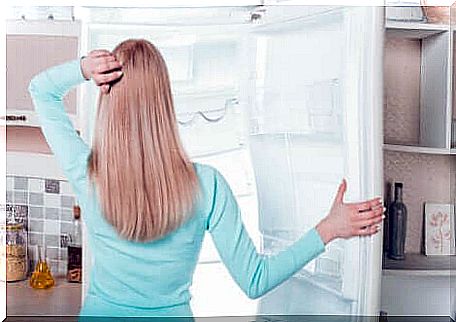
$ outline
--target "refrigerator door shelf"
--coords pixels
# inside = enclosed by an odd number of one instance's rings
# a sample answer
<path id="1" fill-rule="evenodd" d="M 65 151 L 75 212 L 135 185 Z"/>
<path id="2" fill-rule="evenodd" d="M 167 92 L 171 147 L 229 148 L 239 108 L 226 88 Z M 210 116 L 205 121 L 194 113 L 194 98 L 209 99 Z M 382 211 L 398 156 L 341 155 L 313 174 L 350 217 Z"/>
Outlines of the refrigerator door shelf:
<path id="1" fill-rule="evenodd" d="M 331 251 L 323 254 L 309 263 L 302 269 L 311 274 L 333 279 L 337 283 L 341 284 L 343 276 L 343 248 L 339 246 L 335 247 L 331 244 Z M 280 234 L 286 235 L 289 238 L 281 238 L 273 236 L 277 235 L 281 232 L 267 232 L 269 233 L 262 232 L 263 250 L 264 253 L 270 255 L 275 254 L 285 249 L 296 241 L 299 237 L 303 235 L 303 232 L 295 231 L 293 232 L 287 231 Z M 341 289 L 343 288 L 335 286 L 335 289 L 343 290 Z M 290 238 L 290 234 L 296 236 L 295 238 Z"/>

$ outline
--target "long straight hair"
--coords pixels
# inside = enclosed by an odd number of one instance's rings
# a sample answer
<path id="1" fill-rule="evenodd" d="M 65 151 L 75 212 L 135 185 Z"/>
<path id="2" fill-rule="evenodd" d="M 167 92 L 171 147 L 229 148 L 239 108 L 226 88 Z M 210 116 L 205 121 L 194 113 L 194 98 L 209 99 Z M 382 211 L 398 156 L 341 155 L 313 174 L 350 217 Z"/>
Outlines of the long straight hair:
<path id="1" fill-rule="evenodd" d="M 160 238 L 179 227 L 191 214 L 197 193 L 198 182 L 195 170 L 180 142 L 167 67 L 159 51 L 148 41 L 141 39 L 129 39 L 116 46 L 113 53 L 122 64 L 123 75 L 117 82 L 113 83 L 108 94 L 104 94 L 100 91 L 93 144 L 88 166 L 89 177 L 95 184 L 104 216 L 121 236 L 129 240 L 144 242 Z"/>

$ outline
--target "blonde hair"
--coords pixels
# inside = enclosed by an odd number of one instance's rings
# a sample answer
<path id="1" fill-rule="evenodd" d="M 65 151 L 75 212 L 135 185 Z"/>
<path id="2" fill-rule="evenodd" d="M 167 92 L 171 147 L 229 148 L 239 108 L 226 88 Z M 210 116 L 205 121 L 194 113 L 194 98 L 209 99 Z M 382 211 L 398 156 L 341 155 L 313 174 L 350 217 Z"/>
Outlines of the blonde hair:
<path id="1" fill-rule="evenodd" d="M 126 239 L 143 242 L 158 239 L 179 227 L 191 213 L 197 192 L 198 182 L 195 170 L 180 142 L 167 68 L 163 58 L 157 49 L 150 42 L 140 39 L 129 39 L 119 44 L 112 52 L 122 64 L 123 76 L 112 85 L 108 94 L 104 94 L 100 91 L 92 151 L 88 162 L 88 172 L 97 189 L 100 202 L 106 220 L 113 225 L 119 234 Z"/>

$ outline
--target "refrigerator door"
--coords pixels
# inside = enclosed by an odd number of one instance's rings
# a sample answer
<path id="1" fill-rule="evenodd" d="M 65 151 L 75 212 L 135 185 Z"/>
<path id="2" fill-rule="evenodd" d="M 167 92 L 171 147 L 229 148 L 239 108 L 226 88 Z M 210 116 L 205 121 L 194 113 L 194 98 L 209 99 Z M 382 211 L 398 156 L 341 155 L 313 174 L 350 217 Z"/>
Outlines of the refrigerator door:
<path id="1" fill-rule="evenodd" d="M 251 65 L 250 92 L 255 93 L 250 98 L 249 143 L 257 187 L 259 210 L 259 228 L 262 235 L 262 246 L 265 253 L 276 253 L 299 238 L 304 232 L 313 227 L 328 213 L 339 184 L 345 177 L 349 185 L 345 200 L 354 202 L 382 195 L 382 117 L 382 57 L 383 18 L 381 8 L 364 7 L 267 6 L 259 11 L 258 27 L 251 33 L 257 48 L 255 63 Z M 310 263 L 291 279 L 260 300 L 259 314 L 319 314 L 376 315 L 379 311 L 379 288 L 381 272 L 381 235 L 375 237 L 335 240 L 328 245 L 326 252 Z"/>

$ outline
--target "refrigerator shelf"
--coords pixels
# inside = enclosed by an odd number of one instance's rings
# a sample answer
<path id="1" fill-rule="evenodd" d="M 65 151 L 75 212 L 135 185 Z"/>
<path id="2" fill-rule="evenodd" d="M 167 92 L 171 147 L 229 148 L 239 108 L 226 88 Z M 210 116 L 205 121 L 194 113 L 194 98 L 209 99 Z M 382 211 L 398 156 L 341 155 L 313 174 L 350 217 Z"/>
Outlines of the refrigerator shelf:
<path id="1" fill-rule="evenodd" d="M 228 97 L 235 96 L 239 93 L 239 89 L 232 86 L 205 87 L 201 85 L 198 87 L 192 87 L 186 86 L 188 87 L 180 86 L 180 87 L 176 85 L 173 91 L 174 98 L 177 100 L 182 99 L 208 98 L 219 97 L 224 97 L 222 98 Z"/>
<path id="2" fill-rule="evenodd" d="M 299 280 L 303 280 L 329 293 L 334 295 L 339 298 L 344 299 L 343 293 L 337 290 L 342 289 L 342 280 L 334 280 L 330 278 L 324 277 L 309 273 L 305 270 L 301 270 L 293 277 Z M 335 285 L 333 287 L 327 285 Z"/>
<path id="3" fill-rule="evenodd" d="M 324 133 L 306 132 L 279 131 L 278 131 L 258 131 L 253 133 L 251 132 L 249 136 L 256 139 L 267 138 L 265 139 L 272 138 L 278 140 L 283 140 L 298 141 L 301 143 L 306 143 L 308 146 L 321 147 L 323 146 L 327 148 L 333 147 L 335 148 L 339 147 L 342 141 L 342 137 L 340 135 L 336 135 Z"/>
<path id="4" fill-rule="evenodd" d="M 223 154 L 231 153 L 245 149 L 245 145 L 238 145 L 240 146 L 232 147 L 227 147 L 229 148 L 214 151 L 192 154 L 190 156 L 193 161 L 198 161 L 198 159 L 211 157 L 218 156 L 223 156 Z"/>

